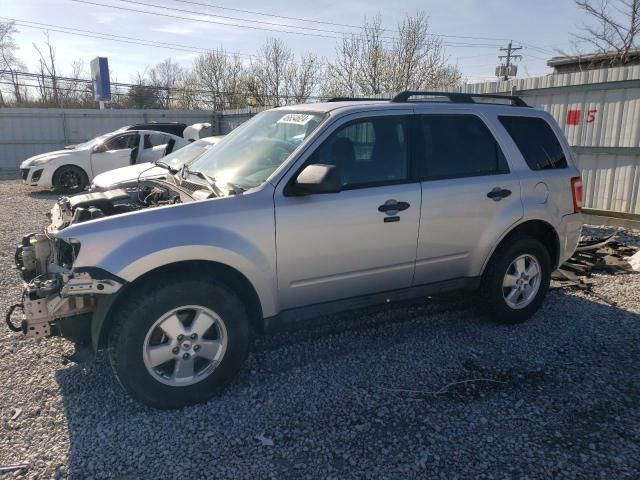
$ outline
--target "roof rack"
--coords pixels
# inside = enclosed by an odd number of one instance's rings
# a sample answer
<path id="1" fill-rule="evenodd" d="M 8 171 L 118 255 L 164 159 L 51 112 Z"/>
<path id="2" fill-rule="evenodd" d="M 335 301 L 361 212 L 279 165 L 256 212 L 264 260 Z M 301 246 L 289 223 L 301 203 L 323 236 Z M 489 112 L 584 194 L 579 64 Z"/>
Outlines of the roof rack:
<path id="1" fill-rule="evenodd" d="M 390 100 L 387 98 L 383 98 L 363 97 L 348 97 L 344 96 L 346 97 L 333 97 L 328 99 L 327 102 L 333 102 L 354 101 L 386 101 Z"/>
<path id="2" fill-rule="evenodd" d="M 404 91 L 395 95 L 390 101 L 394 103 L 401 103 L 408 102 L 411 97 L 416 96 L 429 96 L 444 97 L 448 98 L 451 103 L 486 103 L 488 102 L 476 102 L 473 98 L 478 98 L 510 100 L 512 106 L 526 107 L 530 107 L 522 98 L 515 96 L 496 94 L 485 94 L 463 93 L 446 92 L 426 91 Z"/>

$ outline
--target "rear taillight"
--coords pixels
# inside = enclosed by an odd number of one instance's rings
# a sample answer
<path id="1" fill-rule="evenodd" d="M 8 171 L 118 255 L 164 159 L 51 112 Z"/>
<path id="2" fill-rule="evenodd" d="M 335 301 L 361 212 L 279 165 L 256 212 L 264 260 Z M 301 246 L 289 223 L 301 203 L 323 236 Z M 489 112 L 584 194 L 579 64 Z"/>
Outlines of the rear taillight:
<path id="1" fill-rule="evenodd" d="M 581 177 L 572 177 L 571 182 L 572 195 L 573 201 L 574 213 L 578 213 L 582 210 L 583 200 L 583 186 Z"/>

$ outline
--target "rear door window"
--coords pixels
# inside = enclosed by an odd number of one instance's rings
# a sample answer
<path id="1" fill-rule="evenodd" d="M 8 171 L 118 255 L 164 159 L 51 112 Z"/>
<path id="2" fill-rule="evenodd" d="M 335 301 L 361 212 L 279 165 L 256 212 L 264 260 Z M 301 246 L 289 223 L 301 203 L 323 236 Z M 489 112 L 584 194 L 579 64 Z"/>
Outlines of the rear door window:
<path id="1" fill-rule="evenodd" d="M 168 135 L 157 133 L 151 134 L 144 134 L 144 149 L 147 149 L 167 144 L 170 138 Z"/>
<path id="2" fill-rule="evenodd" d="M 423 115 L 421 119 L 421 129 L 423 141 L 424 159 L 418 162 L 419 175 L 421 179 L 432 180 L 502 174 L 509 172 L 507 162 L 499 145 L 492 134 L 482 120 L 475 115 L 467 114 L 435 114 L 431 115 Z"/>
<path id="3" fill-rule="evenodd" d="M 566 158 L 559 141 L 549 124 L 543 118 L 511 116 L 500 116 L 499 119 L 502 124 L 516 144 L 519 150 L 529 167 L 533 170 L 540 170 L 562 168 L 567 168 L 567 163 Z"/>

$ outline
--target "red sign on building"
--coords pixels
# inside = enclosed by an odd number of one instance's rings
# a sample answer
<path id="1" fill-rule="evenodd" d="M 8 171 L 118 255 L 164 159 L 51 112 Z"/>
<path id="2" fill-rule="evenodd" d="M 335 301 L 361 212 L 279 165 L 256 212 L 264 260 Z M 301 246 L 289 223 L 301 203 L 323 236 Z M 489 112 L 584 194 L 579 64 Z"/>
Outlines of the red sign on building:
<path id="1" fill-rule="evenodd" d="M 577 125 L 580 123 L 581 117 L 581 110 L 568 110 L 567 113 L 567 119 L 566 121 L 567 125 Z"/>

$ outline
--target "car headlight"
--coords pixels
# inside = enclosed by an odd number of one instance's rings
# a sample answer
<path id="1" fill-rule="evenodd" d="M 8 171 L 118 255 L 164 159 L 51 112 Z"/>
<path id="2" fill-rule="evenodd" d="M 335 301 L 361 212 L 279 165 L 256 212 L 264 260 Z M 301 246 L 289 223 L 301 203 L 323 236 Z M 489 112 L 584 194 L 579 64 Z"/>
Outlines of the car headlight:
<path id="1" fill-rule="evenodd" d="M 54 156 L 47 156 L 49 157 L 44 157 L 36 159 L 30 162 L 30 166 L 38 166 L 48 162 L 58 157 Z"/>

